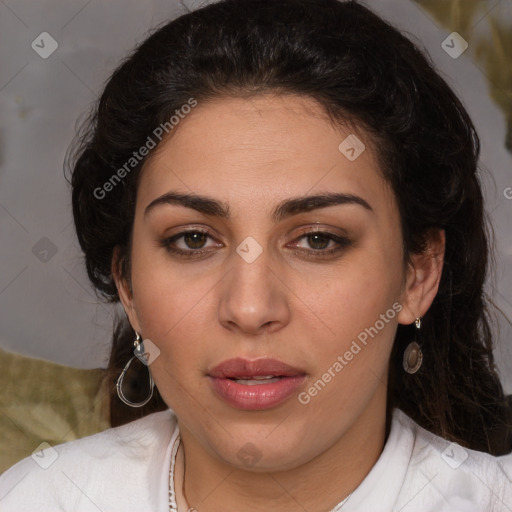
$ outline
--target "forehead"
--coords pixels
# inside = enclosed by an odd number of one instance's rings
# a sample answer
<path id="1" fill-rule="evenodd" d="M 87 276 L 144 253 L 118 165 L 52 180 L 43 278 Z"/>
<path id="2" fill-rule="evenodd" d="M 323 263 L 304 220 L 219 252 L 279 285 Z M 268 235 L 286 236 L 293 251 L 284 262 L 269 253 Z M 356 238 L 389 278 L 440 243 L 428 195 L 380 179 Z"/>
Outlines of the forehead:
<path id="1" fill-rule="evenodd" d="M 391 197 L 386 183 L 382 177 L 373 145 L 364 132 L 354 127 L 334 125 L 317 102 L 308 98 L 292 95 L 266 95 L 247 98 L 222 98 L 198 104 L 178 125 L 169 138 L 164 139 L 144 167 L 138 194 L 140 202 L 147 204 L 160 194 L 173 190 L 215 196 L 230 203 L 235 202 L 262 206 L 279 201 L 285 196 L 295 196 L 329 190 L 371 197 L 378 201 L 389 201 Z M 351 146 L 360 154 L 354 160 L 346 157 L 354 155 Z"/>

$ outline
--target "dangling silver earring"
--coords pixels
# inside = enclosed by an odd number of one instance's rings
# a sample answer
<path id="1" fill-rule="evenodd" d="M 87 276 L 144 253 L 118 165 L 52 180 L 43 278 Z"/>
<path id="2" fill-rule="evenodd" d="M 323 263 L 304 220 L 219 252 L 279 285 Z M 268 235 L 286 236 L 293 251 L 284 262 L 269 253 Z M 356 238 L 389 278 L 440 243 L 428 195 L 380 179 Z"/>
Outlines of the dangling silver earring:
<path id="1" fill-rule="evenodd" d="M 406 372 L 410 374 L 415 374 L 420 368 L 422 364 L 423 359 L 423 355 L 420 346 L 416 341 L 412 341 L 407 347 L 404 352 L 403 361 L 403 367 Z M 416 317 L 415 325 L 418 330 L 421 328 L 421 319 Z"/>
<path id="2" fill-rule="evenodd" d="M 129 406 L 134 408 L 141 407 L 149 402 L 153 395 L 154 382 L 146 362 L 145 364 L 146 359 L 143 341 L 141 341 L 140 335 L 136 332 L 136 338 L 134 342 L 134 348 L 133 352 L 134 354 L 125 366 L 116 383 L 117 393 L 122 402 Z M 133 402 L 126 397 L 123 391 L 123 380 L 128 369 L 134 358 L 136 358 L 143 362 L 147 369 L 149 378 L 149 394 L 142 402 Z"/>

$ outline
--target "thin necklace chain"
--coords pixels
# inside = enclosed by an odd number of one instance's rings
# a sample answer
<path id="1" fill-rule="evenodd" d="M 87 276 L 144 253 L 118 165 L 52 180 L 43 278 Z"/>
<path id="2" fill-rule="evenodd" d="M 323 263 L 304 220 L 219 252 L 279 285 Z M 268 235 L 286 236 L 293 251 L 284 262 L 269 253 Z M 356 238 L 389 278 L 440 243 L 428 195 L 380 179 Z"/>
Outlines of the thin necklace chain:
<path id="1" fill-rule="evenodd" d="M 175 467 L 175 463 L 180 442 L 180 436 L 178 435 L 174 443 L 171 454 L 171 461 L 169 473 L 169 512 L 178 512 L 176 497 L 176 494 L 174 486 Z M 330 512 L 336 512 L 340 510 L 350 497 L 351 495 L 350 493 L 346 498 L 336 505 Z M 196 510 L 189 507 L 187 512 Z M 188 502 L 187 505 L 188 508 Z"/>
<path id="2" fill-rule="evenodd" d="M 175 464 L 177 453 L 180 443 L 180 435 L 178 435 L 174 443 L 171 454 L 171 461 L 169 475 L 169 512 L 177 512 L 178 510 L 177 508 L 176 495 L 174 487 L 174 480 Z"/>

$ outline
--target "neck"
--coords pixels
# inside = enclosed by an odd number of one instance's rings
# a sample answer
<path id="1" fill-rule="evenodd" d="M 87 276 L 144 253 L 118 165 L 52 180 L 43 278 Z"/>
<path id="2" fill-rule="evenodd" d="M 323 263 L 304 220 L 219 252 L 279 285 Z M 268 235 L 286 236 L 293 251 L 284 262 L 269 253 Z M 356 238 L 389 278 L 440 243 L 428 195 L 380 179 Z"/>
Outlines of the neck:
<path id="1" fill-rule="evenodd" d="M 249 512 L 276 510 L 284 512 L 331 510 L 351 493 L 364 479 L 379 458 L 386 440 L 386 404 L 385 395 L 375 397 L 353 424 L 326 450 L 307 462 L 291 469 L 279 471 L 253 471 L 231 465 L 203 450 L 187 429 L 180 427 L 185 459 L 184 492 L 188 505 L 198 512 L 238 512 L 242 510 Z"/>

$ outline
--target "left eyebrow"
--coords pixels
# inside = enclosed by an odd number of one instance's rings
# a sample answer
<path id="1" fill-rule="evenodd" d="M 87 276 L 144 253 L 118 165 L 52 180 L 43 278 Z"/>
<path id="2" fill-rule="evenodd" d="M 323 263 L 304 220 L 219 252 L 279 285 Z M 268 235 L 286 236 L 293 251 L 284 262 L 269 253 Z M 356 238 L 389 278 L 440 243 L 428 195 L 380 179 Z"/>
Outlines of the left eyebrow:
<path id="1" fill-rule="evenodd" d="M 361 206 L 367 210 L 373 212 L 373 210 L 366 200 L 356 195 L 340 193 L 327 193 L 310 196 L 306 196 L 291 198 L 282 202 L 273 209 L 271 213 L 271 217 L 274 222 L 278 222 L 288 217 L 302 213 L 331 206 L 355 204 Z M 229 219 L 230 217 L 229 205 L 223 203 L 213 198 L 196 194 L 169 192 L 152 201 L 145 209 L 144 216 L 156 207 L 160 205 L 177 205 L 193 209 L 204 214 Z"/>
<path id="2" fill-rule="evenodd" d="M 354 204 L 361 206 L 369 211 L 373 212 L 373 210 L 366 200 L 356 195 L 339 193 L 328 193 L 311 196 L 306 196 L 288 199 L 276 207 L 272 212 L 271 217 L 275 223 L 287 217 L 301 213 L 332 206 Z"/>

